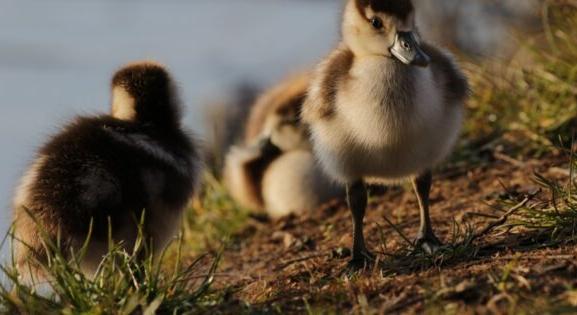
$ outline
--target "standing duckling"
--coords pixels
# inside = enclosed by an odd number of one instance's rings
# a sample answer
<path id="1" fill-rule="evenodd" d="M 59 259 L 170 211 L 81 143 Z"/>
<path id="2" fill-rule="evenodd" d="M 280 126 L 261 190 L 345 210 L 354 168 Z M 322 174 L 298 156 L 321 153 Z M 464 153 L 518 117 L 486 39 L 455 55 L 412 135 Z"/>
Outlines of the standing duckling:
<path id="1" fill-rule="evenodd" d="M 40 149 L 34 162 L 22 179 L 14 199 L 14 220 L 16 244 L 15 259 L 21 274 L 36 278 L 44 278 L 35 262 L 46 260 L 42 235 L 46 234 L 52 241 L 59 237 L 64 254 L 78 253 L 88 236 L 90 241 L 81 265 L 83 272 L 89 274 L 94 272 L 108 248 L 108 232 L 115 242 L 122 242 L 127 251 L 131 249 L 137 239 L 139 222 L 144 215 L 143 233 L 154 252 L 161 251 L 177 231 L 182 213 L 190 200 L 199 177 L 201 163 L 195 142 L 181 127 L 180 103 L 171 75 L 161 66 L 150 61 L 127 65 L 113 76 L 111 114 L 92 117 L 78 117 Z M 92 224 L 92 233 L 88 232 Z"/>
<path id="2" fill-rule="evenodd" d="M 447 53 L 421 41 L 415 25 L 414 10 L 411 0 L 348 0 L 344 11 L 341 43 L 317 68 L 302 111 L 302 119 L 310 125 L 314 151 L 322 166 L 334 179 L 347 185 L 347 200 L 353 216 L 353 247 L 350 267 L 357 268 L 364 266 L 373 256 L 366 248 L 363 233 L 363 222 L 367 200 L 366 183 L 396 183 L 410 179 L 418 198 L 420 209 L 420 226 L 417 242 L 424 250 L 431 252 L 441 244 L 432 230 L 429 214 L 429 193 L 432 181 L 431 170 L 449 154 L 459 134 L 463 115 L 463 106 L 468 94 L 467 80 Z"/>
<path id="3" fill-rule="evenodd" d="M 323 203 L 342 194 L 342 189 L 328 178 L 318 166 L 313 155 L 305 126 L 301 123 L 299 115 L 309 82 L 309 74 L 304 73 L 288 78 L 259 97 L 250 112 L 247 122 L 244 143 L 231 149 L 226 158 L 224 173 L 225 183 L 233 198 L 242 206 L 267 213 L 271 218 L 278 218 L 293 213 L 300 213 L 313 210 Z"/>

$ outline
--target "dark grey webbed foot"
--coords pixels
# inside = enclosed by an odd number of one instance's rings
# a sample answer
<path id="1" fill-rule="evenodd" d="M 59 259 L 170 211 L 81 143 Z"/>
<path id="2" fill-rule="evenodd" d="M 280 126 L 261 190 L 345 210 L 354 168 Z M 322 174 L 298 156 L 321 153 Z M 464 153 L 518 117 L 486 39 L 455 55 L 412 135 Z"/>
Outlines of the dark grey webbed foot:
<path id="1" fill-rule="evenodd" d="M 414 246 L 415 250 L 421 249 L 422 250 L 426 253 L 430 255 L 432 255 L 443 245 L 441 241 L 432 233 L 427 233 L 429 234 L 420 234 L 418 235 L 416 241 L 415 239 Z"/>
<path id="2" fill-rule="evenodd" d="M 420 212 L 420 222 L 419 233 L 415 242 L 414 243 L 415 250 L 421 249 L 426 253 L 430 255 L 434 254 L 442 245 L 438 238 L 434 234 L 429 213 L 429 204 L 430 202 L 429 197 L 432 180 L 432 175 L 430 171 L 428 171 L 413 180 L 413 188 L 416 194 L 418 200 Z"/>
<path id="3" fill-rule="evenodd" d="M 347 185 L 347 202 L 352 214 L 353 224 L 353 236 L 352 259 L 348 264 L 346 271 L 349 274 L 365 268 L 367 266 L 373 261 L 375 256 L 368 251 L 365 242 L 363 231 L 363 221 L 367 205 L 367 193 L 365 184 L 361 179 L 351 184 Z"/>
<path id="4" fill-rule="evenodd" d="M 373 265 L 376 259 L 375 255 L 369 252 L 365 252 L 364 254 L 359 257 L 355 257 L 350 260 L 347 264 L 343 273 L 347 275 L 347 276 L 351 276 L 369 268 Z"/>

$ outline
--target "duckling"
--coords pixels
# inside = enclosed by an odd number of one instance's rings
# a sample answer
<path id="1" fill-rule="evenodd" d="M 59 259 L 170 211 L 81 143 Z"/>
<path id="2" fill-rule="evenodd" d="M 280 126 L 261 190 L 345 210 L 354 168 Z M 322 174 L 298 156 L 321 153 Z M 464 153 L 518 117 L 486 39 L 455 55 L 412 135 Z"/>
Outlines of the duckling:
<path id="1" fill-rule="evenodd" d="M 128 65 L 116 72 L 112 80 L 111 114 L 92 117 L 79 117 L 70 123 L 39 150 L 35 160 L 23 177 L 14 197 L 14 219 L 16 246 L 15 260 L 22 275 L 28 275 L 28 280 L 45 279 L 36 263 L 46 261 L 42 234 L 54 241 L 59 238 L 67 256 L 72 252 L 78 253 L 84 242 L 89 239 L 86 255 L 81 262 L 82 271 L 88 275 L 94 273 L 108 247 L 108 236 L 111 232 L 113 241 L 123 244 L 127 250 L 132 249 L 138 236 L 139 221 L 144 217 L 143 234 L 153 253 L 161 251 L 175 234 L 178 228 L 181 215 L 191 198 L 198 180 L 201 164 L 198 148 L 191 136 L 181 128 L 181 106 L 173 80 L 164 66 L 151 62 L 139 62 Z"/>
<path id="2" fill-rule="evenodd" d="M 309 74 L 301 74 L 285 80 L 262 95 L 253 106 L 247 122 L 244 144 L 235 147 L 227 154 L 224 173 L 225 183 L 234 199 L 242 206 L 260 211 L 266 211 L 271 218 L 278 218 L 293 213 L 301 213 L 315 209 L 321 204 L 344 193 L 341 188 L 329 179 L 318 166 L 312 153 L 307 131 L 300 121 L 299 114 L 301 105 L 304 99 L 309 80 Z"/>
<path id="3" fill-rule="evenodd" d="M 468 84 L 466 78 L 448 53 L 422 41 L 416 28 L 414 8 L 410 0 L 347 0 L 342 19 L 342 39 L 338 47 L 316 68 L 302 111 L 302 120 L 310 126 L 313 149 L 324 170 L 334 179 L 347 186 L 347 199 L 353 220 L 353 238 L 352 259 L 348 266 L 356 269 L 371 261 L 373 256 L 366 247 L 363 232 L 363 222 L 367 200 L 366 183 L 390 184 L 411 181 L 418 200 L 420 211 L 420 226 L 416 244 L 431 253 L 441 244 L 433 231 L 429 214 L 429 196 L 432 180 L 431 169 L 446 158 L 457 139 L 462 121 L 464 104 L 468 94 Z"/>

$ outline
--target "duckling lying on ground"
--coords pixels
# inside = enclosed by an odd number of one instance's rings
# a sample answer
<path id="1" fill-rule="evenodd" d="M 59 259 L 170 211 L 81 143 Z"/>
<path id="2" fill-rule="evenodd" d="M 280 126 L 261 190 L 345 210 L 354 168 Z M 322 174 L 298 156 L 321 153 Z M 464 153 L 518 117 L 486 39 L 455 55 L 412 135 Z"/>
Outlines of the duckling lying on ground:
<path id="1" fill-rule="evenodd" d="M 299 113 L 308 86 L 309 74 L 302 74 L 290 78 L 271 89 L 260 97 L 251 110 L 246 127 L 244 145 L 233 147 L 226 158 L 224 176 L 226 184 L 234 199 L 244 207 L 267 212 L 270 217 L 277 218 L 291 214 L 314 210 L 321 204 L 344 193 L 342 188 L 331 182 L 318 166 L 312 153 L 306 129 L 300 122 Z"/>
<path id="2" fill-rule="evenodd" d="M 463 105 L 468 93 L 468 85 L 464 76 L 448 54 L 420 40 L 415 24 L 413 5 L 410 0 L 348 0 L 344 11 L 341 44 L 316 68 L 302 112 L 303 122 L 309 123 L 314 151 L 322 166 L 332 178 L 347 185 L 347 200 L 353 216 L 353 255 L 349 266 L 355 268 L 363 267 L 373 256 L 366 248 L 363 232 L 363 222 L 367 200 L 366 183 L 395 183 L 411 180 L 420 205 L 420 226 L 417 243 L 428 251 L 432 251 L 441 244 L 433 232 L 429 215 L 429 194 L 432 178 L 430 170 L 449 154 L 459 134 L 463 113 Z"/>
<path id="3" fill-rule="evenodd" d="M 44 278 L 38 268 L 37 262 L 46 263 L 43 234 L 54 242 L 59 236 L 63 253 L 67 257 L 72 250 L 77 254 L 88 236 L 90 240 L 85 256 L 81 262 L 82 271 L 89 275 L 95 271 L 108 247 L 108 234 L 111 233 L 113 241 L 122 243 L 127 250 L 132 249 L 138 234 L 138 224 L 144 215 L 143 235 L 155 253 L 161 251 L 176 233 L 182 213 L 190 200 L 199 177 L 201 163 L 197 147 L 193 140 L 181 127 L 180 101 L 169 73 L 160 65 L 150 62 L 130 64 L 117 72 L 112 81 L 112 98 L 111 115 L 77 118 L 39 150 L 34 162 L 22 179 L 14 200 L 14 220 L 16 244 L 15 259 L 21 274 L 38 280 Z M 90 225 L 93 232 L 89 235 Z"/>

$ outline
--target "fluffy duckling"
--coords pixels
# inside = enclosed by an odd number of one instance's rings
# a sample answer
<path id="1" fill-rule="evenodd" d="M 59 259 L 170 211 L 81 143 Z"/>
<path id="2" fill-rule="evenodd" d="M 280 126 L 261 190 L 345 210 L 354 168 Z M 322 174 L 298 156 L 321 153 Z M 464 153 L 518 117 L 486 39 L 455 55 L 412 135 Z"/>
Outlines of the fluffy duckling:
<path id="1" fill-rule="evenodd" d="M 114 242 L 122 242 L 127 250 L 131 249 L 137 237 L 139 220 L 144 216 L 144 235 L 155 253 L 162 250 L 177 231 L 182 212 L 189 202 L 198 178 L 201 164 L 195 142 L 181 127 L 180 102 L 171 76 L 162 66 L 151 62 L 129 64 L 117 72 L 112 79 L 112 95 L 111 114 L 92 117 L 78 117 L 40 149 L 34 162 L 22 179 L 14 199 L 14 220 L 16 244 L 15 259 L 22 274 L 30 276 L 30 280 L 45 278 L 37 268 L 35 261 L 46 261 L 46 256 L 41 235 L 45 234 L 54 241 L 59 237 L 66 256 L 72 251 L 78 253 L 85 240 L 90 237 L 87 253 L 81 264 L 82 270 L 89 275 L 94 272 L 107 250 L 109 231 Z M 93 232 L 89 235 L 90 225 Z"/>
<path id="2" fill-rule="evenodd" d="M 248 208 L 267 212 L 272 219 L 317 208 L 320 204 L 340 195 L 343 189 L 332 183 L 317 165 L 313 154 L 305 127 L 300 122 L 299 113 L 308 86 L 309 74 L 300 74 L 282 82 L 265 93 L 257 100 L 250 113 L 246 128 L 244 145 L 233 147 L 226 158 L 224 175 L 226 184 L 234 199 L 240 204 Z"/>
<path id="3" fill-rule="evenodd" d="M 420 208 L 420 226 L 417 243 L 429 252 L 441 244 L 432 230 L 429 214 L 429 195 L 432 179 L 430 170 L 449 154 L 459 134 L 463 113 L 463 104 L 468 94 L 468 82 L 449 54 L 420 40 L 415 23 L 415 13 L 411 0 L 348 0 L 343 14 L 341 43 L 316 69 L 301 116 L 310 127 L 314 151 L 322 166 L 332 178 L 347 185 L 347 200 L 353 216 L 353 242 L 352 259 L 348 266 L 356 268 L 363 266 L 373 257 L 364 244 L 363 223 L 367 201 L 366 183 L 392 183 L 411 180 L 418 199 Z"/>

